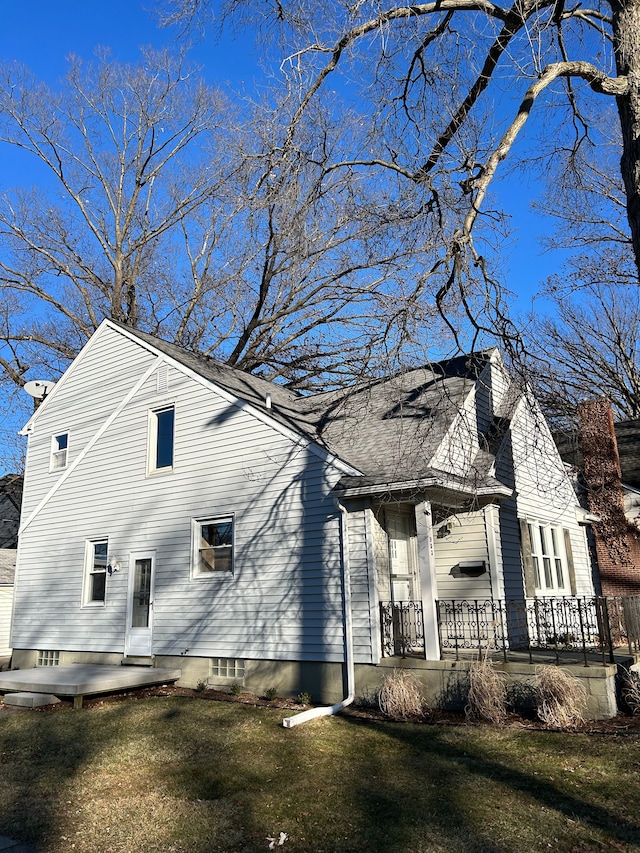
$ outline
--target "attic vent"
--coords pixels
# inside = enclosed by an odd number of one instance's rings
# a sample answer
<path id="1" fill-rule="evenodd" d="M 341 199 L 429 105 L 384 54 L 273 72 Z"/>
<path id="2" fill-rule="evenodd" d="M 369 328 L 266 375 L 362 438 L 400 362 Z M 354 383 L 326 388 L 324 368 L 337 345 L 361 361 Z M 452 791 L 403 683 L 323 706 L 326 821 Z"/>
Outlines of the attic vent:
<path id="1" fill-rule="evenodd" d="M 162 394 L 167 392 L 169 387 L 168 368 L 167 364 L 163 364 L 157 369 L 156 377 L 157 393 Z"/>

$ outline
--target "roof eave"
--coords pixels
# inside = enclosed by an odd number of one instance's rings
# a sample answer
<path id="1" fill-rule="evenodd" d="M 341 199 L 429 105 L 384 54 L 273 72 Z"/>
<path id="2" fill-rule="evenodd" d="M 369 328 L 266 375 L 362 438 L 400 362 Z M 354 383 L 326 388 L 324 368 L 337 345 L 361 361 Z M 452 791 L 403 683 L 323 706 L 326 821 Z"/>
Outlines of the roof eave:
<path id="1" fill-rule="evenodd" d="M 408 480 L 394 481 L 358 486 L 336 487 L 340 492 L 341 497 L 348 498 L 403 493 L 416 493 L 436 490 L 440 492 L 440 497 L 444 498 L 450 495 L 451 503 L 468 502 L 469 498 L 476 498 L 484 504 L 497 500 L 508 498 L 513 494 L 513 490 L 507 486 L 499 483 L 477 487 L 452 482 L 444 477 L 431 477 Z"/>

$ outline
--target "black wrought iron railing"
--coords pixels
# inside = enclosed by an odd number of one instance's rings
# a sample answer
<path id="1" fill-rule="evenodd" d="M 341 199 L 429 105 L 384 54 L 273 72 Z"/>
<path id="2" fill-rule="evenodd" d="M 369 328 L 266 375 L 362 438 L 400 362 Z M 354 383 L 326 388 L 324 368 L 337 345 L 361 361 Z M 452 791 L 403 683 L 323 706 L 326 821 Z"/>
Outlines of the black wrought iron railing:
<path id="1" fill-rule="evenodd" d="M 601 655 L 603 662 L 613 661 L 616 651 L 633 653 L 640 651 L 640 596 L 618 597 L 603 597 L 566 596 L 515 600 L 482 599 L 478 600 L 441 600 L 436 603 L 441 653 L 455 653 L 456 657 L 467 651 L 488 651 L 501 653 L 506 661 L 510 652 L 528 652 L 531 662 L 536 651 L 552 651 L 558 663 L 562 652 L 572 652 L 582 654 L 586 666 L 593 654 Z"/>
<path id="2" fill-rule="evenodd" d="M 424 627 L 422 603 L 417 601 L 382 601 L 380 605 L 381 617 L 383 656 L 387 657 L 396 656 L 404 657 L 418 655 L 424 655 Z"/>

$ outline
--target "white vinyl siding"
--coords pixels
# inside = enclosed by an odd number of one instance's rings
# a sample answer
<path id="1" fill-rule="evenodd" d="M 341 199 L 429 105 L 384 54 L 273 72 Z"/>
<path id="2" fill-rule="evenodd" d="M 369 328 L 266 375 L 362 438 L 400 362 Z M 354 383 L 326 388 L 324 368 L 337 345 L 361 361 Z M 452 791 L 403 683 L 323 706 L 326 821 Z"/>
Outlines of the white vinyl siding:
<path id="1" fill-rule="evenodd" d="M 485 514 L 481 511 L 470 513 L 463 513 L 453 516 L 434 528 L 434 548 L 438 595 L 440 600 L 463 599 L 484 599 L 492 596 L 491 578 Z M 484 563 L 484 571 L 477 576 L 472 576 L 465 565 L 470 563 Z"/>
<path id="2" fill-rule="evenodd" d="M 543 595 L 564 594 L 593 595 L 594 591 L 585 530 L 578 522 L 576 515 L 577 500 L 565 468 L 560 458 L 549 430 L 538 408 L 531 408 L 524 399 L 518 406 L 512 419 L 510 433 L 496 461 L 496 476 L 514 488 L 514 496 L 500 503 L 501 536 L 506 598 L 516 598 L 534 594 L 532 589 L 525 590 L 521 537 L 519 520 L 533 520 L 544 527 L 551 527 L 562 532 L 558 548 L 566 559 L 566 550 L 563 538 L 565 529 L 570 539 L 576 590 L 571 589 L 570 578 L 565 574 L 563 591 L 556 585 L 556 590 L 539 588 L 537 594 Z"/>
<path id="3" fill-rule="evenodd" d="M 359 501 L 349 504 L 348 525 L 349 565 L 351 581 L 351 598 L 353 630 L 354 655 L 357 663 L 372 663 L 372 650 L 379 643 L 376 614 L 371 608 L 375 606 L 372 595 L 372 580 L 373 565 L 371 557 L 372 552 L 368 524 L 368 518 L 370 511 L 366 506 L 366 502 Z"/>

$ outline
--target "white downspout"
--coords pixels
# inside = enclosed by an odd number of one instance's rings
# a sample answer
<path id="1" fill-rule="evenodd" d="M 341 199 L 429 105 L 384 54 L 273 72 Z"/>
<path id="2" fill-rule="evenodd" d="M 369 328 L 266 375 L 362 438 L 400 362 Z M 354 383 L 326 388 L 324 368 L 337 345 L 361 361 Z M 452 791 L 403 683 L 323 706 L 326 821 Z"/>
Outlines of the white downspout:
<path id="1" fill-rule="evenodd" d="M 353 630 L 351 604 L 351 591 L 348 537 L 348 516 L 346 508 L 336 498 L 336 504 L 341 514 L 341 557 L 343 584 L 344 626 L 345 636 L 345 662 L 346 666 L 348 695 L 340 702 L 332 706 L 326 706 L 310 709 L 283 720 L 284 728 L 290 728 L 321 716 L 335 715 L 352 703 L 355 697 L 355 675 L 353 645 Z"/>

